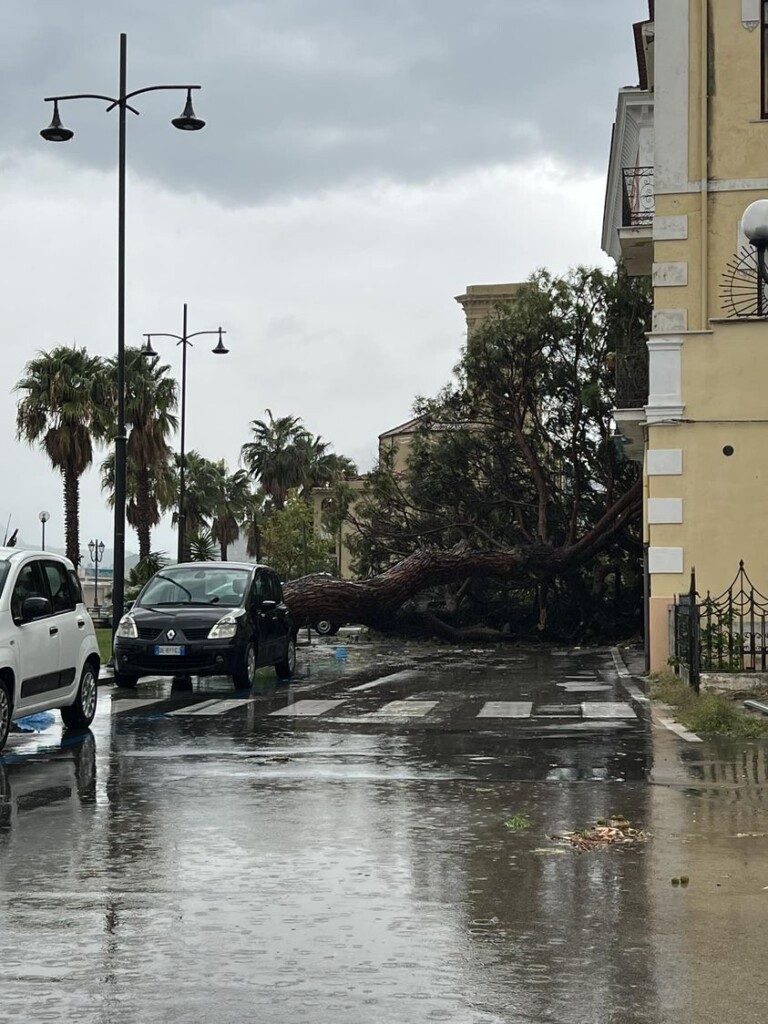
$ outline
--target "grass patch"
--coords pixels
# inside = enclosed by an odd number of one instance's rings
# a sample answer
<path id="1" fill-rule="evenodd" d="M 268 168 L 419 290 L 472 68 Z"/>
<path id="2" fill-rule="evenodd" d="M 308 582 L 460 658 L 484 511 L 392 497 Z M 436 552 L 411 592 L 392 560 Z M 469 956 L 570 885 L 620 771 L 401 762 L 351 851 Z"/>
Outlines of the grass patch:
<path id="1" fill-rule="evenodd" d="M 674 709 L 676 720 L 690 731 L 702 736 L 723 736 L 741 738 L 758 738 L 768 736 L 768 720 L 760 719 L 747 714 L 733 701 L 724 695 L 706 693 L 696 694 L 691 688 L 672 673 L 660 673 L 651 677 L 651 695 L 653 699 L 669 705 Z"/>
<path id="2" fill-rule="evenodd" d="M 531 824 L 530 819 L 525 815 L 514 815 L 505 821 L 506 828 L 515 831 L 524 830 L 530 828 Z"/>
<path id="3" fill-rule="evenodd" d="M 111 629 L 107 628 L 103 628 L 95 630 L 100 653 L 101 663 L 104 666 L 111 657 L 112 651 L 112 638 Z"/>

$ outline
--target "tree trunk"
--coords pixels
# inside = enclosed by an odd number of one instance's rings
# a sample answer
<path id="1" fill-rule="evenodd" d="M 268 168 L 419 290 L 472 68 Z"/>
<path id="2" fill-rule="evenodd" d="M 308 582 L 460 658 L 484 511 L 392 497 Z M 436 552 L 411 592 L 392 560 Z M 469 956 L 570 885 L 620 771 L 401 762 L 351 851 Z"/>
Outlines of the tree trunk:
<path id="1" fill-rule="evenodd" d="M 79 479 L 76 473 L 69 468 L 62 471 L 64 484 L 66 554 L 75 567 L 79 565 L 81 558 L 79 538 Z"/>
<path id="2" fill-rule="evenodd" d="M 227 561 L 228 549 L 228 544 L 224 541 L 220 542 L 220 547 L 221 561 L 223 562 Z"/>
<path id="3" fill-rule="evenodd" d="M 151 494 L 149 472 L 147 466 L 142 466 L 137 469 L 136 480 L 136 523 L 135 527 L 139 543 L 139 556 L 140 560 L 148 558 L 151 552 Z"/>

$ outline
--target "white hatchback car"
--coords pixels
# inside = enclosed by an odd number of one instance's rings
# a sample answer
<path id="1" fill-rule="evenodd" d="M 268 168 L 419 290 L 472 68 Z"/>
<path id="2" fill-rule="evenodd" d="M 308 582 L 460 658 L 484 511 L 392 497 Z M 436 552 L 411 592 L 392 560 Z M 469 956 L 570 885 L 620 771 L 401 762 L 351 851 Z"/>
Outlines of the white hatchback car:
<path id="1" fill-rule="evenodd" d="M 65 728 L 88 728 L 96 711 L 100 654 L 92 620 L 86 609 L 78 579 L 70 561 L 53 553 L 0 548 L 0 751 L 5 744 L 12 721 L 42 711 L 59 707 Z"/>

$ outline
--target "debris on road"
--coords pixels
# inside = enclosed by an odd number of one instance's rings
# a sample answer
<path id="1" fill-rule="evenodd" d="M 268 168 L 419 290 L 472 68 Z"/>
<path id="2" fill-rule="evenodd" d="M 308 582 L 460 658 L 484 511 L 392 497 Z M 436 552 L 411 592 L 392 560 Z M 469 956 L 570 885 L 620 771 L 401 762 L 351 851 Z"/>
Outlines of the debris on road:
<path id="1" fill-rule="evenodd" d="M 530 819 L 524 815 L 514 815 L 505 821 L 506 828 L 510 830 L 517 831 L 530 828 L 531 824 Z"/>
<path id="2" fill-rule="evenodd" d="M 622 846 L 631 845 L 646 841 L 649 837 L 648 832 L 632 827 L 629 821 L 622 816 L 614 816 L 609 819 L 600 819 L 592 826 L 579 830 L 568 831 L 549 836 L 552 841 L 561 842 L 566 842 L 578 852 L 583 852 L 598 849 L 604 849 L 610 846 Z"/>

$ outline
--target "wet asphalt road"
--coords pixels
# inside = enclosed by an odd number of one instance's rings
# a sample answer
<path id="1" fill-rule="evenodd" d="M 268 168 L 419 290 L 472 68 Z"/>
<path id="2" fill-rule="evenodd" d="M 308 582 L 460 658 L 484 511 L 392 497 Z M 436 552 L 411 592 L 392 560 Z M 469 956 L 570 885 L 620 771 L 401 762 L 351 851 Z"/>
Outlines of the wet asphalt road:
<path id="1" fill-rule="evenodd" d="M 350 646 L 346 661 L 335 658 L 336 645 L 305 649 L 301 679 L 277 689 L 267 675 L 254 694 L 234 694 L 226 680 L 202 680 L 190 689 L 152 680 L 129 692 L 102 686 L 97 721 L 86 736 L 62 736 L 57 714 L 31 723 L 42 731 L 13 735 L 0 762 L 0 1021 L 159 1022 L 386 1024 L 551 1022 L 555 1024 L 763 1022 L 768 1014 L 762 968 L 768 893 L 768 762 L 763 744 L 690 744 L 634 713 L 607 651 L 539 653 Z M 644 846 L 578 855 L 548 837 L 619 811 L 653 836 Z M 512 815 L 527 815 L 532 827 L 514 832 L 504 825 Z M 671 887 L 670 878 L 684 873 L 692 880 L 686 889 Z"/>

